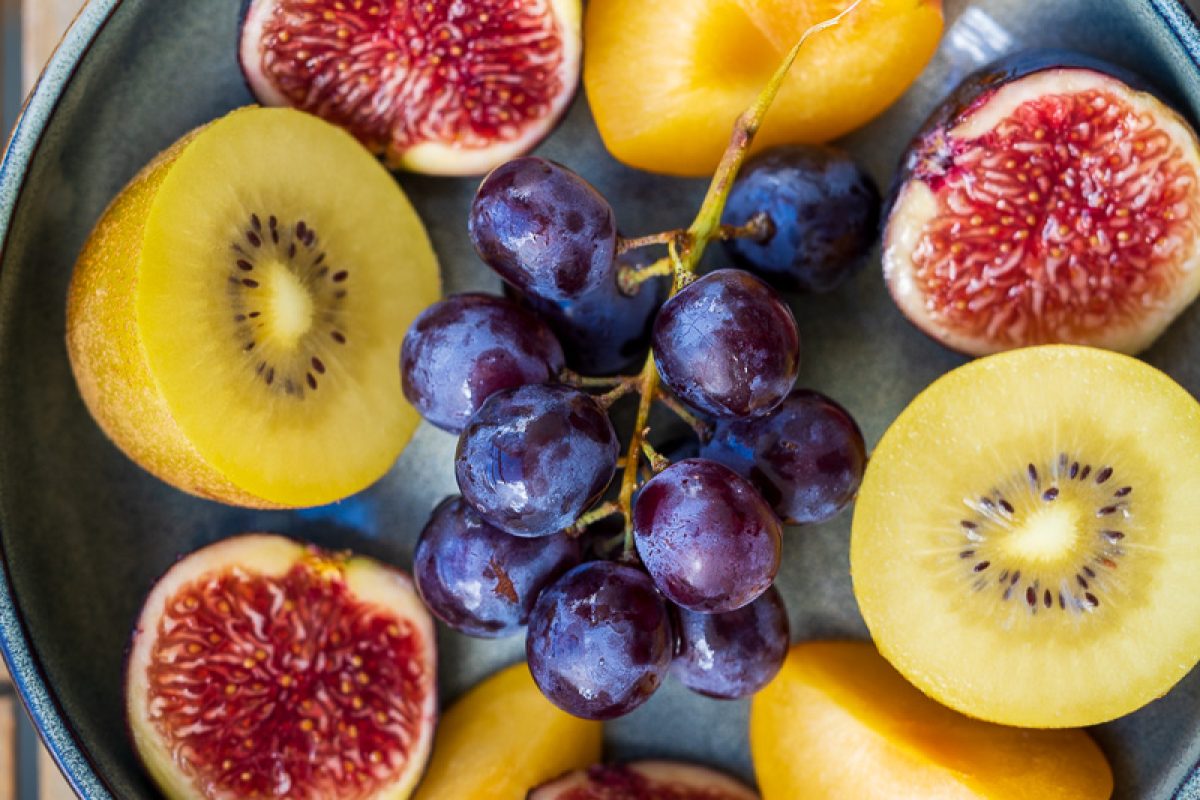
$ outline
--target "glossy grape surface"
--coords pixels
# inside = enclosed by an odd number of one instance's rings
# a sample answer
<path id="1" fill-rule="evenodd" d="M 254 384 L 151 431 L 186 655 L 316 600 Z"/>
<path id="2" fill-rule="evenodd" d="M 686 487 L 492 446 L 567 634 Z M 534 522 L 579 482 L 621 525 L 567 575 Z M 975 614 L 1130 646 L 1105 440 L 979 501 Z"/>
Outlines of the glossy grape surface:
<path id="1" fill-rule="evenodd" d="M 575 300 L 556 302 L 529 295 L 520 296 L 521 300 L 546 321 L 562 343 L 568 366 L 581 374 L 594 376 L 611 375 L 640 367 L 648 352 L 654 316 L 665 300 L 669 283 L 664 277 L 644 281 L 631 296 L 620 292 L 615 272 L 612 278 Z M 643 265 L 652 259 L 645 249 L 618 256 L 618 265 L 630 263 Z"/>
<path id="2" fill-rule="evenodd" d="M 643 485 L 633 508 L 634 537 L 638 555 L 663 595 L 685 609 L 706 613 L 719 613 L 735 610 L 755 600 L 772 585 L 780 564 L 782 526 L 766 501 L 749 482 L 725 466 L 707 459 L 690 459 L 673 464 Z"/>
<path id="3" fill-rule="evenodd" d="M 853 500 L 861 483 L 867 460 L 864 438 L 856 422 L 846 409 L 826 396 L 812 390 L 796 390 L 766 416 L 750 420 L 722 420 L 716 425 L 711 440 L 700 448 L 702 457 L 723 463 L 751 481 L 784 521 L 799 524 L 820 523 L 833 518 Z"/>
<path id="4" fill-rule="evenodd" d="M 463 496 L 485 519 L 510 534 L 522 536 L 546 536 L 568 527 L 602 494 L 614 475 L 620 445 L 606 411 L 588 394 L 560 384 L 536 384 L 500 391 L 487 400 L 461 433 L 456 455 L 456 477 Z"/>
<path id="5" fill-rule="evenodd" d="M 664 382 L 685 402 L 702 412 L 717 417 L 751 417 L 766 413 L 782 401 L 794 384 L 799 368 L 799 334 L 794 316 L 775 290 L 746 271 L 726 269 L 709 273 L 684 288 L 664 304 L 654 323 L 653 344 L 657 366 Z"/>
<path id="6" fill-rule="evenodd" d="M 845 152 L 829 147 L 795 145 L 772 148 L 749 160 L 732 187 L 722 222 L 742 226 L 761 211 L 766 213 L 771 224 L 766 239 L 732 239 L 723 243 L 735 266 L 754 272 L 782 291 L 828 292 L 842 283 L 862 265 L 878 237 L 881 199 L 874 181 Z"/>
<path id="7" fill-rule="evenodd" d="M 547 698 L 567 712 L 588 719 L 604 720 L 624 715 L 646 702 L 662 683 L 672 662 L 673 640 L 667 607 L 646 574 L 632 567 L 608 561 L 595 561 L 576 567 L 542 592 L 529 621 L 526 646 L 527 660 L 535 681 Z"/>
<path id="8" fill-rule="evenodd" d="M 756 600 L 740 609 L 722 614 L 702 614 L 678 608 L 676 620 L 677 652 L 672 664 L 672 674 L 693 691 L 718 699 L 736 699 L 754 694 L 767 685 L 781 669 L 789 647 L 789 624 L 785 605 L 779 591 L 773 586 Z"/>
<path id="9" fill-rule="evenodd" d="M 567 167 L 533 156 L 514 159 L 497 168 L 485 178 L 477 192 L 468 219 L 469 235 L 480 258 L 503 278 L 526 294 L 557 302 L 577 299 L 613 278 L 617 239 L 615 216 L 609 203 L 586 181 Z"/>
<path id="10" fill-rule="evenodd" d="M 538 539 L 516 537 L 499 530 L 485 521 L 460 496 L 445 500 L 436 508 L 418 540 L 414 556 L 414 575 L 418 590 L 430 611 L 453 629 L 471 636 L 491 638 L 513 635 L 526 624 L 535 602 L 542 589 L 580 562 L 580 547 L 576 540 L 560 533 Z"/>
<path id="11" fill-rule="evenodd" d="M 502 389 L 555 380 L 564 365 L 564 355 L 558 340 L 544 322 L 511 300 L 479 293 L 453 295 L 427 308 L 415 321 L 405 336 L 402 349 L 401 370 L 404 395 L 424 418 L 443 429 L 457 434 L 487 398 Z"/>

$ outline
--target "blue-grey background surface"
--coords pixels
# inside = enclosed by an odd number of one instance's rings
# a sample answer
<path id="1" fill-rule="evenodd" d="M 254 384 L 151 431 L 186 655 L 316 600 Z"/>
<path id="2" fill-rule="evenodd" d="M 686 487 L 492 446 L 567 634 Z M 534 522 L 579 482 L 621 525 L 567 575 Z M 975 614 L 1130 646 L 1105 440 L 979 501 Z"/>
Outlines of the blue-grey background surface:
<path id="1" fill-rule="evenodd" d="M 50 71 L 42 102 L 35 104 L 0 177 L 0 231 L 11 213 L 11 226 L 0 253 L 0 539 L 7 573 L 0 580 L 0 640 L 34 714 L 78 789 L 94 797 L 154 798 L 124 734 L 121 688 L 125 642 L 142 598 L 154 580 L 178 555 L 243 530 L 272 530 L 367 553 L 407 567 L 420 525 L 435 502 L 453 491 L 452 438 L 424 425 L 392 473 L 372 489 L 333 508 L 300 513 L 248 512 L 190 498 L 152 479 L 120 454 L 89 419 L 70 376 L 63 339 L 65 293 L 75 255 L 105 204 L 149 158 L 189 129 L 249 100 L 234 60 L 238 0 L 94 0 Z M 899 104 L 846 142 L 884 187 L 911 133 L 946 90 L 978 61 L 1019 45 L 1076 47 L 1141 72 L 1195 120 L 1200 109 L 1200 41 L 1190 51 L 1169 33 L 1168 20 L 1183 20 L 1172 0 L 978 0 L 947 0 L 948 33 L 937 59 Z M 876 264 L 833 295 L 794 300 L 805 346 L 801 383 L 833 394 L 857 416 L 872 444 L 917 391 L 962 360 L 914 331 L 888 300 Z M 704 700 L 671 683 L 644 708 L 607 728 L 609 757 L 660 756 L 705 760 L 752 779 L 745 732 L 748 704 Z M 1185 782 L 1200 752 L 1200 675 L 1194 673 L 1161 702 L 1095 732 L 1115 766 L 1119 798 L 1168 798 Z M 689 218 L 702 193 L 703 183 L 652 177 L 617 165 L 603 150 L 582 100 L 542 153 L 577 168 L 612 199 L 628 235 L 678 226 Z M 788 600 L 795 638 L 866 636 L 852 597 L 847 565 L 849 515 L 830 524 L 789 534 L 779 583 Z M 400 176 L 429 226 L 445 270 L 447 291 L 498 286 L 475 258 L 462 232 L 473 182 Z M 448 701 L 499 666 L 521 657 L 522 641 L 479 642 L 442 632 L 442 693 Z M 1200 309 L 1192 308 L 1145 357 L 1200 392 Z M 103 28 L 89 49 L 83 32 Z M 63 85 L 61 103 L 49 103 Z"/>

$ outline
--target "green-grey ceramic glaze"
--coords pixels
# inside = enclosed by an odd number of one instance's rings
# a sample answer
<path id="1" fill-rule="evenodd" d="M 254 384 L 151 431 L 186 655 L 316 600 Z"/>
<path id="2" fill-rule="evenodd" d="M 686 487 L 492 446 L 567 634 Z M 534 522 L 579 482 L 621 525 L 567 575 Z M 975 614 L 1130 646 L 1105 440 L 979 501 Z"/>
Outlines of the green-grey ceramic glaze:
<path id="1" fill-rule="evenodd" d="M 75 787 L 87 797 L 153 798 L 125 734 L 121 684 L 126 640 L 143 595 L 175 558 L 207 543 L 246 530 L 278 531 L 335 547 L 350 547 L 406 567 L 421 524 L 434 503 L 454 490 L 451 437 L 424 425 L 393 471 L 374 488 L 336 507 L 299 513 L 258 513 L 229 508 L 183 495 L 142 472 L 107 441 L 89 417 L 74 386 L 64 347 L 64 300 L 72 264 L 88 232 L 108 201 L 149 158 L 191 128 L 249 100 L 234 56 L 240 0 L 93 0 L 85 9 L 44 76 L 0 168 L 0 542 L 5 570 L 0 577 L 0 643 L 36 721 Z M 1200 34 L 1176 0 L 984 0 L 971 4 L 947 0 L 948 34 L 939 55 L 911 91 L 889 112 L 846 142 L 885 187 L 907 139 L 944 92 L 980 59 L 1020 45 L 1076 48 L 1142 72 L 1194 120 L 1200 112 Z M 917 391 L 962 360 L 913 330 L 888 300 L 876 264 L 833 295 L 794 301 L 805 347 L 801 383 L 833 394 L 857 416 L 872 443 Z M 1160 702 L 1095 732 L 1115 767 L 1119 798 L 1200 797 L 1192 774 L 1200 749 L 1200 676 L 1192 675 Z M 748 704 L 702 700 L 672 682 L 644 708 L 606 728 L 609 757 L 678 757 L 710 762 L 752 779 L 746 732 Z M 605 154 L 582 99 L 542 152 L 581 171 L 612 199 L 627 234 L 676 227 L 690 218 L 702 193 L 702 183 L 654 177 L 623 168 Z M 789 532 L 780 586 L 788 599 L 795 638 L 866 636 L 851 593 L 847 564 L 848 514 L 826 526 Z M 400 176 L 431 230 L 451 291 L 497 288 L 497 282 L 476 260 L 465 237 L 465 213 L 474 182 Z M 475 642 L 442 631 L 441 686 L 446 701 L 522 653 L 522 640 Z M 1145 356 L 1195 392 L 1200 388 L 1200 308 L 1193 308 Z"/>

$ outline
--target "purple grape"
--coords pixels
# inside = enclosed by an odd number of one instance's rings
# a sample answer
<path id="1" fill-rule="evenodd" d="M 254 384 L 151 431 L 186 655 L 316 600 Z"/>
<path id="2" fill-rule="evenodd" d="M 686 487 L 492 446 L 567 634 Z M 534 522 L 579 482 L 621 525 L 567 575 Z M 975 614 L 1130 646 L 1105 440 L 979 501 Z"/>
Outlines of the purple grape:
<path id="1" fill-rule="evenodd" d="M 687 286 L 664 304 L 654 323 L 653 344 L 657 366 L 664 382 L 679 398 L 700 411 L 719 418 L 760 416 L 779 404 L 791 389 L 799 370 L 799 334 L 794 317 L 777 293 L 764 282 L 744 271 L 724 269 L 712 272 Z"/>
<path id="2" fill-rule="evenodd" d="M 445 430 L 458 434 L 485 400 L 498 390 L 534 383 L 544 383 L 555 379 L 564 366 L 564 354 L 558 341 L 543 321 L 510 300 L 478 293 L 454 295 L 427 308 L 412 325 L 402 342 L 401 370 L 404 395 L 425 419 Z"/>
<path id="3" fill-rule="evenodd" d="M 511 536 L 487 523 L 460 496 L 445 499 L 436 509 L 418 539 L 414 559 L 414 575 L 418 590 L 431 612 L 453 629 L 471 636 L 493 638 L 514 634 L 526 624 L 535 602 L 542 589 L 580 562 L 580 547 L 576 540 L 562 533 L 536 540 Z"/>
<path id="4" fill-rule="evenodd" d="M 617 243 L 615 216 L 609 203 L 585 180 L 565 166 L 533 156 L 514 159 L 496 168 L 485 178 L 477 192 L 468 219 L 470 237 L 481 259 L 508 282 L 527 294 L 555 302 L 575 300 L 612 279 Z"/>
<path id="5" fill-rule="evenodd" d="M 542 592 L 531 615 L 526 640 L 527 660 L 534 680 L 546 697 L 566 712 L 586 719 L 605 720 L 625 715 L 647 701 L 665 679 L 672 658 L 673 640 L 667 608 L 650 580 L 641 570 L 606 560 L 580 564 Z"/>
<path id="6" fill-rule="evenodd" d="M 800 524 L 820 523 L 833 518 L 853 500 L 860 485 L 867 460 L 864 438 L 854 418 L 835 401 L 815 391 L 795 390 L 779 406 L 761 419 L 718 421 L 710 441 L 701 448 L 701 456 L 724 464 L 750 480 L 785 522 Z"/>
<path id="7" fill-rule="evenodd" d="M 626 295 L 619 289 L 615 271 L 613 277 L 597 288 L 572 301 L 555 302 L 529 295 L 521 296 L 514 288 L 506 287 L 546 321 L 562 343 L 568 366 L 584 375 L 596 376 L 617 374 L 634 364 L 641 365 L 648 351 L 654 316 L 667 297 L 668 281 L 657 278 L 641 283 L 634 295 Z M 645 250 L 637 250 L 618 258 L 618 265 L 625 263 L 645 264 L 648 260 Z"/>
<path id="8" fill-rule="evenodd" d="M 766 686 L 780 670 L 786 657 L 789 645 L 789 625 L 785 606 L 779 591 L 773 586 L 756 600 L 741 609 L 721 614 L 705 614 L 679 609 L 676 620 L 677 648 L 671 671 L 685 686 L 701 694 L 720 699 L 735 699 L 752 695 Z"/>
<path id="9" fill-rule="evenodd" d="M 879 192 L 871 178 L 845 152 L 829 147 L 791 145 L 766 150 L 747 162 L 731 189 L 722 222 L 742 226 L 758 213 L 766 213 L 771 230 L 765 239 L 733 239 L 725 242 L 725 249 L 737 267 L 754 272 L 782 291 L 828 292 L 842 283 L 862 265 L 877 239 L 881 204 Z"/>
<path id="10" fill-rule="evenodd" d="M 780 566 L 782 536 L 781 523 L 755 488 L 745 479 L 723 465 L 704 459 L 689 459 L 670 466 L 643 485 L 633 508 L 634 538 L 639 556 L 659 589 L 670 600 L 683 608 L 704 613 L 724 613 L 751 603 L 770 587 Z"/>
<path id="11" fill-rule="evenodd" d="M 562 384 L 538 384 L 504 390 L 491 396 L 467 424 L 460 437 L 456 455 L 456 477 L 463 496 L 487 521 L 511 534 L 521 536 L 545 536 L 567 528 L 597 500 L 612 480 L 618 457 L 619 443 L 607 413 L 592 396 Z"/>

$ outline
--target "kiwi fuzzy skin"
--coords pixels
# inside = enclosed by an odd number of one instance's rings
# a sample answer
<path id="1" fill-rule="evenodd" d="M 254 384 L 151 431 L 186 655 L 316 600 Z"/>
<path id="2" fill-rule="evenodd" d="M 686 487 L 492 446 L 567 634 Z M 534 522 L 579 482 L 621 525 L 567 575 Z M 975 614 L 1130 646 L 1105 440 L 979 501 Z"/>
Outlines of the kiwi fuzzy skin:
<path id="1" fill-rule="evenodd" d="M 238 506 L 266 509 L 282 508 L 278 504 L 249 493 L 234 484 L 201 456 L 177 423 L 150 369 L 138 324 L 137 295 L 145 225 L 158 192 L 177 159 L 205 126 L 192 131 L 153 159 L 113 200 L 89 237 L 77 261 L 68 292 L 66 340 L 71 367 L 84 402 L 101 429 L 132 460 L 163 481 L 190 494 Z"/>

